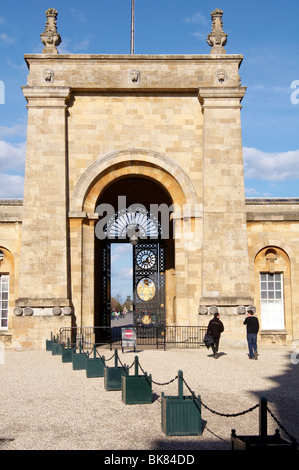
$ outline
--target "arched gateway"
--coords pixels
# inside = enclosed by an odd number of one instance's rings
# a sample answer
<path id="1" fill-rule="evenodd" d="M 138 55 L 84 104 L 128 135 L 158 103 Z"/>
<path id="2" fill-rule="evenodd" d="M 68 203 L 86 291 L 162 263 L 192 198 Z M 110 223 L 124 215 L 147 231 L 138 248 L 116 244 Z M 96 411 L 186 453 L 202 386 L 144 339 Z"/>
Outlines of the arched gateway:
<path id="1" fill-rule="evenodd" d="M 80 241 L 77 250 L 74 245 L 72 251 L 82 250 L 82 264 L 79 269 L 95 282 L 83 284 L 78 301 L 77 313 L 83 300 L 84 305 L 80 325 L 94 325 L 107 326 L 110 322 L 110 252 L 112 242 L 133 243 L 133 284 L 135 321 L 150 321 L 151 325 L 162 326 L 176 324 L 175 303 L 176 299 L 175 278 L 175 247 L 174 224 L 185 215 L 188 219 L 198 217 L 201 221 L 201 213 L 196 193 L 191 180 L 180 166 L 160 153 L 149 150 L 132 149 L 119 151 L 98 158 L 82 175 L 73 191 L 69 215 L 72 239 Z M 147 253 L 152 260 L 148 265 L 141 261 Z M 80 238 L 82 227 L 87 220 L 89 229 L 85 228 Z M 70 270 L 74 273 L 76 269 L 76 261 Z M 180 229 L 178 238 L 184 236 Z M 177 248 L 179 257 L 179 242 Z M 85 251 L 90 256 L 84 256 Z M 147 296 L 146 291 L 151 291 Z"/>
<path id="2" fill-rule="evenodd" d="M 12 333 L 12 345 L 17 348 L 42 347 L 52 331 L 58 332 L 60 327 L 106 325 L 109 321 L 109 249 L 116 240 L 134 245 L 134 295 L 136 317 L 162 325 L 206 326 L 209 319 L 205 316 L 218 308 L 226 326 L 225 342 L 230 345 L 240 344 L 240 337 L 245 342 L 242 314 L 257 301 L 257 277 L 254 273 L 255 242 L 271 247 L 273 235 L 264 231 L 264 240 L 258 239 L 254 224 L 261 211 L 256 203 L 250 215 L 245 203 L 240 109 L 246 89 L 240 83 L 239 68 L 244 58 L 240 55 L 228 55 L 224 48 L 227 37 L 222 31 L 221 10 L 212 11 L 213 26 L 207 42 L 212 46 L 210 55 L 94 55 L 58 54 L 57 47 L 61 39 L 56 30 L 57 11 L 51 9 L 46 12 L 48 19 L 45 34 L 41 36 L 46 46 L 42 54 L 31 54 L 24 56 L 29 69 L 27 85 L 23 87 L 28 109 L 25 185 L 22 215 L 21 248 L 16 264 L 15 310 L 13 318 L 8 320 Z M 292 338 L 293 321 L 291 317 L 285 322 L 288 338 Z M 283 259 L 277 250 L 277 262 L 271 265 L 277 271 Z M 268 269 L 263 259 L 255 265 Z M 267 296 L 273 293 L 267 283 Z M 6 269 L 2 261 L 1 272 Z"/>

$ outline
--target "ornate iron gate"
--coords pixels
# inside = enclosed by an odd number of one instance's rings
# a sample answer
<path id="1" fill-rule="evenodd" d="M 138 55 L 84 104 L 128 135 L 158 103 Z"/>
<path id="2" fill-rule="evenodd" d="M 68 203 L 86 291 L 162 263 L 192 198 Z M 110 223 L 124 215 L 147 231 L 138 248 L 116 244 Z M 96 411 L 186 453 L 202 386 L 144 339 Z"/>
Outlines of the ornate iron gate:
<path id="1" fill-rule="evenodd" d="M 159 243 L 141 243 L 133 247 L 133 277 L 134 325 L 138 327 L 148 328 L 152 326 L 164 328 L 165 324 L 165 254 L 164 247 Z"/>
<path id="2" fill-rule="evenodd" d="M 112 216 L 104 227 L 106 238 L 102 243 L 102 293 L 101 298 L 102 326 L 110 326 L 111 300 L 111 242 L 131 242 L 133 246 L 133 290 L 134 312 L 134 325 L 143 329 L 155 326 L 163 329 L 165 325 L 165 250 L 161 240 L 161 224 L 157 217 L 139 205 L 135 205 L 121 210 Z"/>

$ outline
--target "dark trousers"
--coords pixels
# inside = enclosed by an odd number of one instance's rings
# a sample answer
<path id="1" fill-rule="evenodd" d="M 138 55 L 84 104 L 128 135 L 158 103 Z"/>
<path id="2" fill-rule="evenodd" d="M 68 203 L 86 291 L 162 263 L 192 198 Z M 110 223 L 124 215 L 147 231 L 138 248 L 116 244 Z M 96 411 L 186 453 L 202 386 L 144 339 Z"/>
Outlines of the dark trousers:
<path id="1" fill-rule="evenodd" d="M 249 352 L 249 356 L 250 358 L 254 358 L 254 353 L 258 352 L 257 351 L 257 334 L 256 334 L 251 333 L 247 334 L 247 339 Z"/>
<path id="2" fill-rule="evenodd" d="M 218 351 L 219 343 L 220 338 L 213 338 L 214 342 L 211 347 L 212 347 L 213 352 L 215 355 Z"/>

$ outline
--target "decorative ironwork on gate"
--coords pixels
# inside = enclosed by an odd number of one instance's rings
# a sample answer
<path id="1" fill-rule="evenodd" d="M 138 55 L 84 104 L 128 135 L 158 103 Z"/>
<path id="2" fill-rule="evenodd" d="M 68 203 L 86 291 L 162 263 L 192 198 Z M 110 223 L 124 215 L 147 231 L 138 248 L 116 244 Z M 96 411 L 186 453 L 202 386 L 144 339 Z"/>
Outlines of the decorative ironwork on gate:
<path id="1" fill-rule="evenodd" d="M 134 325 L 147 329 L 154 326 L 160 328 L 165 327 L 165 251 L 162 243 L 141 243 L 133 247 L 133 257 L 134 263 L 133 267 L 134 275 L 133 283 L 134 287 L 134 312 L 135 310 Z"/>
<path id="2" fill-rule="evenodd" d="M 118 211 L 112 216 L 108 220 L 104 227 L 104 232 L 106 233 L 106 237 L 110 240 L 124 240 L 131 237 L 134 233 L 139 239 L 157 239 L 161 236 L 162 230 L 161 224 L 159 221 L 158 217 L 139 204 L 135 204 L 127 208 L 125 208 Z"/>
<path id="3" fill-rule="evenodd" d="M 104 226 L 105 238 L 103 242 L 102 257 L 102 317 L 104 326 L 109 325 L 111 306 L 111 243 L 129 241 L 133 246 L 133 291 L 134 313 L 134 325 L 146 330 L 152 327 L 163 328 L 165 324 L 165 249 L 161 242 L 162 228 L 159 218 L 139 204 L 135 204 L 127 208 L 121 209 L 110 218 Z"/>

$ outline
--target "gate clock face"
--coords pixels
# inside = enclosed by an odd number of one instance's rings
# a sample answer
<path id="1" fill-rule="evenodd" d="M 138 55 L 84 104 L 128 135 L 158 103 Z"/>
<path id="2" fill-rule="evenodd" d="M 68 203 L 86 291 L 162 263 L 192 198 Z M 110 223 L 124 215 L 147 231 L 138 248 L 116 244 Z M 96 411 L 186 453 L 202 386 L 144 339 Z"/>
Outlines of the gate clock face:
<path id="1" fill-rule="evenodd" d="M 137 256 L 137 262 L 138 266 L 144 269 L 148 269 L 152 268 L 155 264 L 156 260 L 156 256 L 155 255 L 151 250 L 146 249 L 141 251 L 140 251 Z"/>

